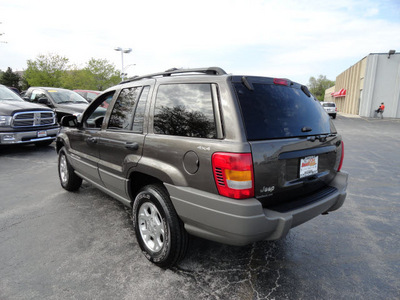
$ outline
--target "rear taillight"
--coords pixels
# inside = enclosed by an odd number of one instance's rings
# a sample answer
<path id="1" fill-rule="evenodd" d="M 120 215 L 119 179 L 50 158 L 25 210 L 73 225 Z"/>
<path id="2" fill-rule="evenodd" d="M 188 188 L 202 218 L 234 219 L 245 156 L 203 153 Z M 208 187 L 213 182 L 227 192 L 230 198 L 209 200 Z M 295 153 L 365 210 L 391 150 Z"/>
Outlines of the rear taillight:
<path id="1" fill-rule="evenodd" d="M 251 153 L 232 153 L 218 152 L 213 154 L 212 159 L 214 178 L 220 195 L 236 199 L 242 199 L 254 197 L 254 179 L 252 158 Z"/>
<path id="2" fill-rule="evenodd" d="M 343 162 L 344 156 L 344 144 L 342 140 L 341 145 L 341 156 L 339 164 L 337 171 L 339 172 L 341 170 Z"/>

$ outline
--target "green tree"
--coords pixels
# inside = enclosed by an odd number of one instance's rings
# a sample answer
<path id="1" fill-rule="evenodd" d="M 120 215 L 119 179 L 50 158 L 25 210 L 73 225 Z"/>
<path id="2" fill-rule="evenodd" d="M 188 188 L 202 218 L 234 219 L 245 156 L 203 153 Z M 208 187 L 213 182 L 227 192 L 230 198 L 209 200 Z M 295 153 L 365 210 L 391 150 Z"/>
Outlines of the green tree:
<path id="1" fill-rule="evenodd" d="M 315 95 L 319 101 L 323 101 L 324 99 L 325 94 L 325 90 L 335 85 L 335 81 L 330 81 L 332 80 L 327 79 L 325 75 L 319 75 L 318 80 L 314 77 L 310 77 L 308 87 L 311 93 Z"/>
<path id="2" fill-rule="evenodd" d="M 92 84 L 90 89 L 97 90 L 101 91 L 119 83 L 120 81 L 120 72 L 116 70 L 115 66 L 109 62 L 105 59 L 97 59 L 91 58 L 84 69 L 91 74 L 92 78 Z"/>
<path id="3" fill-rule="evenodd" d="M 17 73 L 13 72 L 11 68 L 9 66 L 7 70 L 8 71 L 0 73 L 0 83 L 7 86 L 14 87 L 20 90 L 20 82 L 21 78 Z"/>
<path id="4" fill-rule="evenodd" d="M 120 81 L 120 73 L 116 70 L 114 65 L 110 63 L 105 59 L 97 59 L 91 58 L 83 69 L 79 69 L 75 67 L 64 74 L 63 78 L 62 83 L 65 88 L 72 89 L 78 89 L 99 90 L 101 91 L 119 83 Z"/>
<path id="5" fill-rule="evenodd" d="M 25 72 L 24 77 L 27 82 L 30 86 L 41 86 L 58 87 L 62 87 L 63 78 L 67 72 L 69 60 L 68 58 L 53 54 L 46 55 L 40 55 L 34 60 L 27 60 L 27 68 Z"/>
<path id="6" fill-rule="evenodd" d="M 91 73 L 87 70 L 83 69 L 79 69 L 75 67 L 75 68 L 65 73 L 62 79 L 62 84 L 64 88 L 71 89 L 71 90 L 76 89 L 84 89 L 95 90 L 93 82 L 93 77 Z"/>

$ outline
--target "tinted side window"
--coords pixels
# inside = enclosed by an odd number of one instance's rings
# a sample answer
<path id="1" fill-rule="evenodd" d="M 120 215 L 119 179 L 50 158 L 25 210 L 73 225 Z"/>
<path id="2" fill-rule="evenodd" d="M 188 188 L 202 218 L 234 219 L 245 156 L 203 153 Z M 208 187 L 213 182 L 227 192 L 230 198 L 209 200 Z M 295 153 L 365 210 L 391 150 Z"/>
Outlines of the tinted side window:
<path id="1" fill-rule="evenodd" d="M 120 94 L 113 108 L 110 118 L 108 126 L 109 129 L 131 130 L 132 126 L 133 117 L 136 103 L 138 95 L 140 91 L 141 87 L 135 87 L 131 88 L 123 89 Z"/>
<path id="2" fill-rule="evenodd" d="M 160 85 L 157 95 L 154 117 L 154 132 L 160 134 L 194 137 L 207 138 L 216 138 L 216 130 L 212 99 L 211 84 L 172 84 L 168 85 Z"/>
<path id="3" fill-rule="evenodd" d="M 150 86 L 145 86 L 147 87 L 144 87 L 139 99 L 135 113 L 132 131 L 136 133 L 143 133 L 144 114 L 145 112 L 146 105 L 147 99 L 149 92 Z"/>
<path id="4" fill-rule="evenodd" d="M 87 127 L 96 128 L 101 128 L 107 109 L 106 109 L 112 100 L 113 96 L 113 93 L 110 93 L 106 95 L 102 95 L 102 102 L 98 103 L 97 107 L 88 115 L 86 119 L 85 124 Z"/>

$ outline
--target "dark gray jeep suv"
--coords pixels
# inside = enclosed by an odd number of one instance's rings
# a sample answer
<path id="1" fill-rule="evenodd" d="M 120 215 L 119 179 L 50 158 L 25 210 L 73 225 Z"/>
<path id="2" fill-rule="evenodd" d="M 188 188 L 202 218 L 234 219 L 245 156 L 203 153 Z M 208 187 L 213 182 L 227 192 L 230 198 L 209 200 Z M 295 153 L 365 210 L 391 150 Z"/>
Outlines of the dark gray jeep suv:
<path id="1" fill-rule="evenodd" d="M 262 240 L 274 240 L 284 237 L 290 229 L 320 215 L 339 209 L 345 200 L 348 174 L 340 171 L 343 159 L 343 142 L 334 125 L 319 103 L 310 93 L 306 87 L 286 79 L 228 75 L 222 69 L 214 67 L 205 69 L 172 69 L 164 72 L 133 78 L 107 90 L 93 102 L 80 117 L 66 116 L 61 122 L 63 127 L 57 139 L 57 148 L 59 155 L 59 174 L 62 187 L 69 191 L 78 190 L 83 179 L 132 208 L 133 224 L 139 245 L 148 259 L 161 267 L 169 267 L 175 264 L 185 255 L 188 234 L 232 245 L 243 245 Z"/>

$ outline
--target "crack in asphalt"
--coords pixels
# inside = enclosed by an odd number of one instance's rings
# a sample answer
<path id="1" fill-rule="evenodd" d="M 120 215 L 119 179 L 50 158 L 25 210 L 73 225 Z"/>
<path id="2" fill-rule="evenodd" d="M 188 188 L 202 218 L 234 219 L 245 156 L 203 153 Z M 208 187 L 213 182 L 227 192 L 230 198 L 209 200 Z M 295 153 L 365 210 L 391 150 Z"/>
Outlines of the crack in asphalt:
<path id="1" fill-rule="evenodd" d="M 31 215 L 27 216 L 29 217 L 21 216 L 23 219 L 14 223 L 8 224 L 6 224 L 6 226 L 0 228 L 0 232 L 3 232 L 13 227 L 26 222 L 29 221 L 31 221 L 42 217 L 58 213 L 55 210 L 54 212 L 50 212 L 42 213 L 42 214 L 30 217 Z"/>
<path id="2" fill-rule="evenodd" d="M 175 273 L 186 277 L 193 281 L 198 289 L 202 291 L 201 299 L 226 299 L 226 293 L 234 289 L 238 290 L 238 297 L 229 299 L 253 299 L 260 300 L 275 299 L 273 297 L 281 286 L 280 283 L 281 276 L 280 267 L 270 266 L 276 259 L 274 252 L 277 247 L 275 244 L 267 244 L 267 248 L 260 246 L 256 243 L 252 243 L 248 257 L 243 259 L 234 259 L 238 267 L 225 269 L 226 265 L 229 261 L 223 261 L 219 264 L 212 264 L 213 267 L 219 268 L 211 271 L 208 262 L 203 262 L 201 266 L 196 265 L 191 268 L 177 267 L 173 269 Z M 263 285 L 257 287 L 265 272 L 272 283 L 271 286 L 267 288 Z M 262 257 L 257 259 L 257 255 Z"/>

